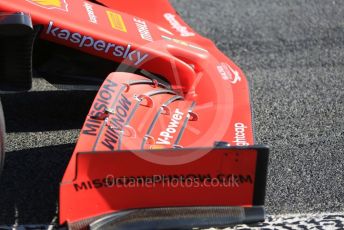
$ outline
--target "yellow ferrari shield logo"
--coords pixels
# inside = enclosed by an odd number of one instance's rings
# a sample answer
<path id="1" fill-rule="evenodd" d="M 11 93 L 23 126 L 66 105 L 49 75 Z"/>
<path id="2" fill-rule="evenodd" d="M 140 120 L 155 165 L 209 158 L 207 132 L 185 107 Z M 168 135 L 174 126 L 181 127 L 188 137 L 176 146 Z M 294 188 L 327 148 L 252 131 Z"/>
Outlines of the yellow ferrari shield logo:
<path id="1" fill-rule="evenodd" d="M 68 11 L 68 5 L 66 1 L 67 0 L 26 0 L 29 2 L 35 5 L 39 6 L 43 8 L 50 9 L 57 9 L 65 11 Z"/>

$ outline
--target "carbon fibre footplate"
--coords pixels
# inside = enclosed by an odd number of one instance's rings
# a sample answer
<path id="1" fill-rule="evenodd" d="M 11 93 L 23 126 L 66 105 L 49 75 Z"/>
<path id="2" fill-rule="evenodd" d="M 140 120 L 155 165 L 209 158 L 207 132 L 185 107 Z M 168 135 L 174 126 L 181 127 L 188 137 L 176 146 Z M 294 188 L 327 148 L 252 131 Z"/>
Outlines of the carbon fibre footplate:
<path id="1" fill-rule="evenodd" d="M 244 207 L 186 207 L 180 208 L 157 208 L 137 210 L 132 210 L 113 214 L 100 219 L 90 224 L 90 230 L 103 230 L 110 229 L 115 230 L 133 229 L 137 230 L 164 229 L 191 229 L 197 227 L 201 228 L 227 226 L 240 223 L 252 223 L 264 220 L 265 216 L 265 213 L 262 207 L 242 208 Z"/>

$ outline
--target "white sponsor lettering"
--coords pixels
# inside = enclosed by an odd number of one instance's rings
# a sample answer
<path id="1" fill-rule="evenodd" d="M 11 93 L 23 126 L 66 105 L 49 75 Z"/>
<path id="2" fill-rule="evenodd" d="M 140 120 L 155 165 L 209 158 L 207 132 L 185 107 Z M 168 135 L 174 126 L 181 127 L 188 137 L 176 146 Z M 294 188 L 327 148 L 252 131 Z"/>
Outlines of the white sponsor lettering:
<path id="1" fill-rule="evenodd" d="M 173 29 L 177 30 L 180 34 L 180 35 L 184 37 L 188 37 L 195 36 L 195 33 L 191 32 L 189 32 L 187 27 L 180 24 L 182 23 L 178 22 L 175 15 L 170 13 L 165 13 L 164 16 L 166 20 L 170 23 Z"/>
<path id="2" fill-rule="evenodd" d="M 235 129 L 235 140 L 232 142 L 236 143 L 237 146 L 248 146 L 249 144 L 246 140 L 245 128 L 246 129 L 247 129 L 247 125 L 246 127 L 243 123 L 235 123 L 234 127 Z"/>
<path id="3" fill-rule="evenodd" d="M 174 138 L 173 134 L 175 134 L 179 125 L 181 120 L 182 120 L 183 116 L 184 113 L 182 112 L 178 109 L 176 109 L 174 115 L 173 113 L 172 118 L 168 126 L 165 131 L 160 132 L 160 135 L 157 141 L 156 140 L 156 144 L 166 145 L 170 145 L 171 143 L 170 141 Z"/>
<path id="4" fill-rule="evenodd" d="M 106 42 L 102 40 L 96 40 L 92 37 L 83 35 L 79 33 L 73 33 L 66 29 L 61 29 L 58 27 L 54 26 L 54 24 L 51 20 L 46 31 L 46 34 L 59 39 L 63 40 L 68 41 L 75 44 L 80 48 L 90 47 L 97 51 L 106 53 L 104 54 L 112 53 L 113 56 L 118 57 L 125 59 L 130 62 L 134 65 L 138 65 L 142 63 L 148 56 L 148 54 L 144 54 L 137 50 L 133 50 L 130 44 L 123 46 L 116 44 Z"/>
<path id="5" fill-rule="evenodd" d="M 230 83 L 235 84 L 241 81 L 241 78 L 239 72 L 233 69 L 229 64 L 225 63 L 220 63 L 217 67 L 217 69 L 223 79 L 226 80 L 230 81 Z"/>
<path id="6" fill-rule="evenodd" d="M 98 24 L 97 18 L 94 12 L 93 7 L 92 5 L 86 2 L 84 2 L 83 6 L 84 6 L 87 12 L 89 19 L 90 22 L 96 24 Z"/>
<path id="7" fill-rule="evenodd" d="M 141 38 L 147 41 L 148 41 L 152 42 L 153 40 L 152 36 L 145 21 L 137 18 L 135 18 L 133 19 L 135 23 L 139 33 L 140 33 Z"/>

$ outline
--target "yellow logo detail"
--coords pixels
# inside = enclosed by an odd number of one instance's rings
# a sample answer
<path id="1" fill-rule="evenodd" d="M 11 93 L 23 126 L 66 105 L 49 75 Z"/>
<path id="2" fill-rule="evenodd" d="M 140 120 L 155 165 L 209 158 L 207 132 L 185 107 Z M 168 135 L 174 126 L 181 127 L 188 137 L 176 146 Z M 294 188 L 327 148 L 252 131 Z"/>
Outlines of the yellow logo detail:
<path id="1" fill-rule="evenodd" d="M 167 148 L 163 145 L 151 145 L 150 148 L 152 150 L 160 149 L 164 149 Z"/>
<path id="2" fill-rule="evenodd" d="M 68 11 L 68 3 L 67 5 L 66 0 L 26 0 L 29 2 L 35 5 L 39 6 L 43 8 L 50 9 L 57 9 L 65 11 Z"/>
<path id="3" fill-rule="evenodd" d="M 110 11 L 106 11 L 108 18 L 112 28 L 116 30 L 122 31 L 123 32 L 127 32 L 127 29 L 124 23 L 123 19 L 121 15 Z"/>

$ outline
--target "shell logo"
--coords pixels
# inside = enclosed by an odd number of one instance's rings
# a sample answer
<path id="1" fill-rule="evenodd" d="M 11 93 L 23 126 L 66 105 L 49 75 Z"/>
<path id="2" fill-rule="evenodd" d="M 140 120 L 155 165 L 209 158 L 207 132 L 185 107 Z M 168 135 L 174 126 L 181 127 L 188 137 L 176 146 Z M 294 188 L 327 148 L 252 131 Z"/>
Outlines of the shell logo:
<path id="1" fill-rule="evenodd" d="M 68 12 L 68 5 L 66 1 L 67 0 L 26 0 L 26 1 L 38 6 L 51 10 L 52 9 L 56 9 Z"/>

